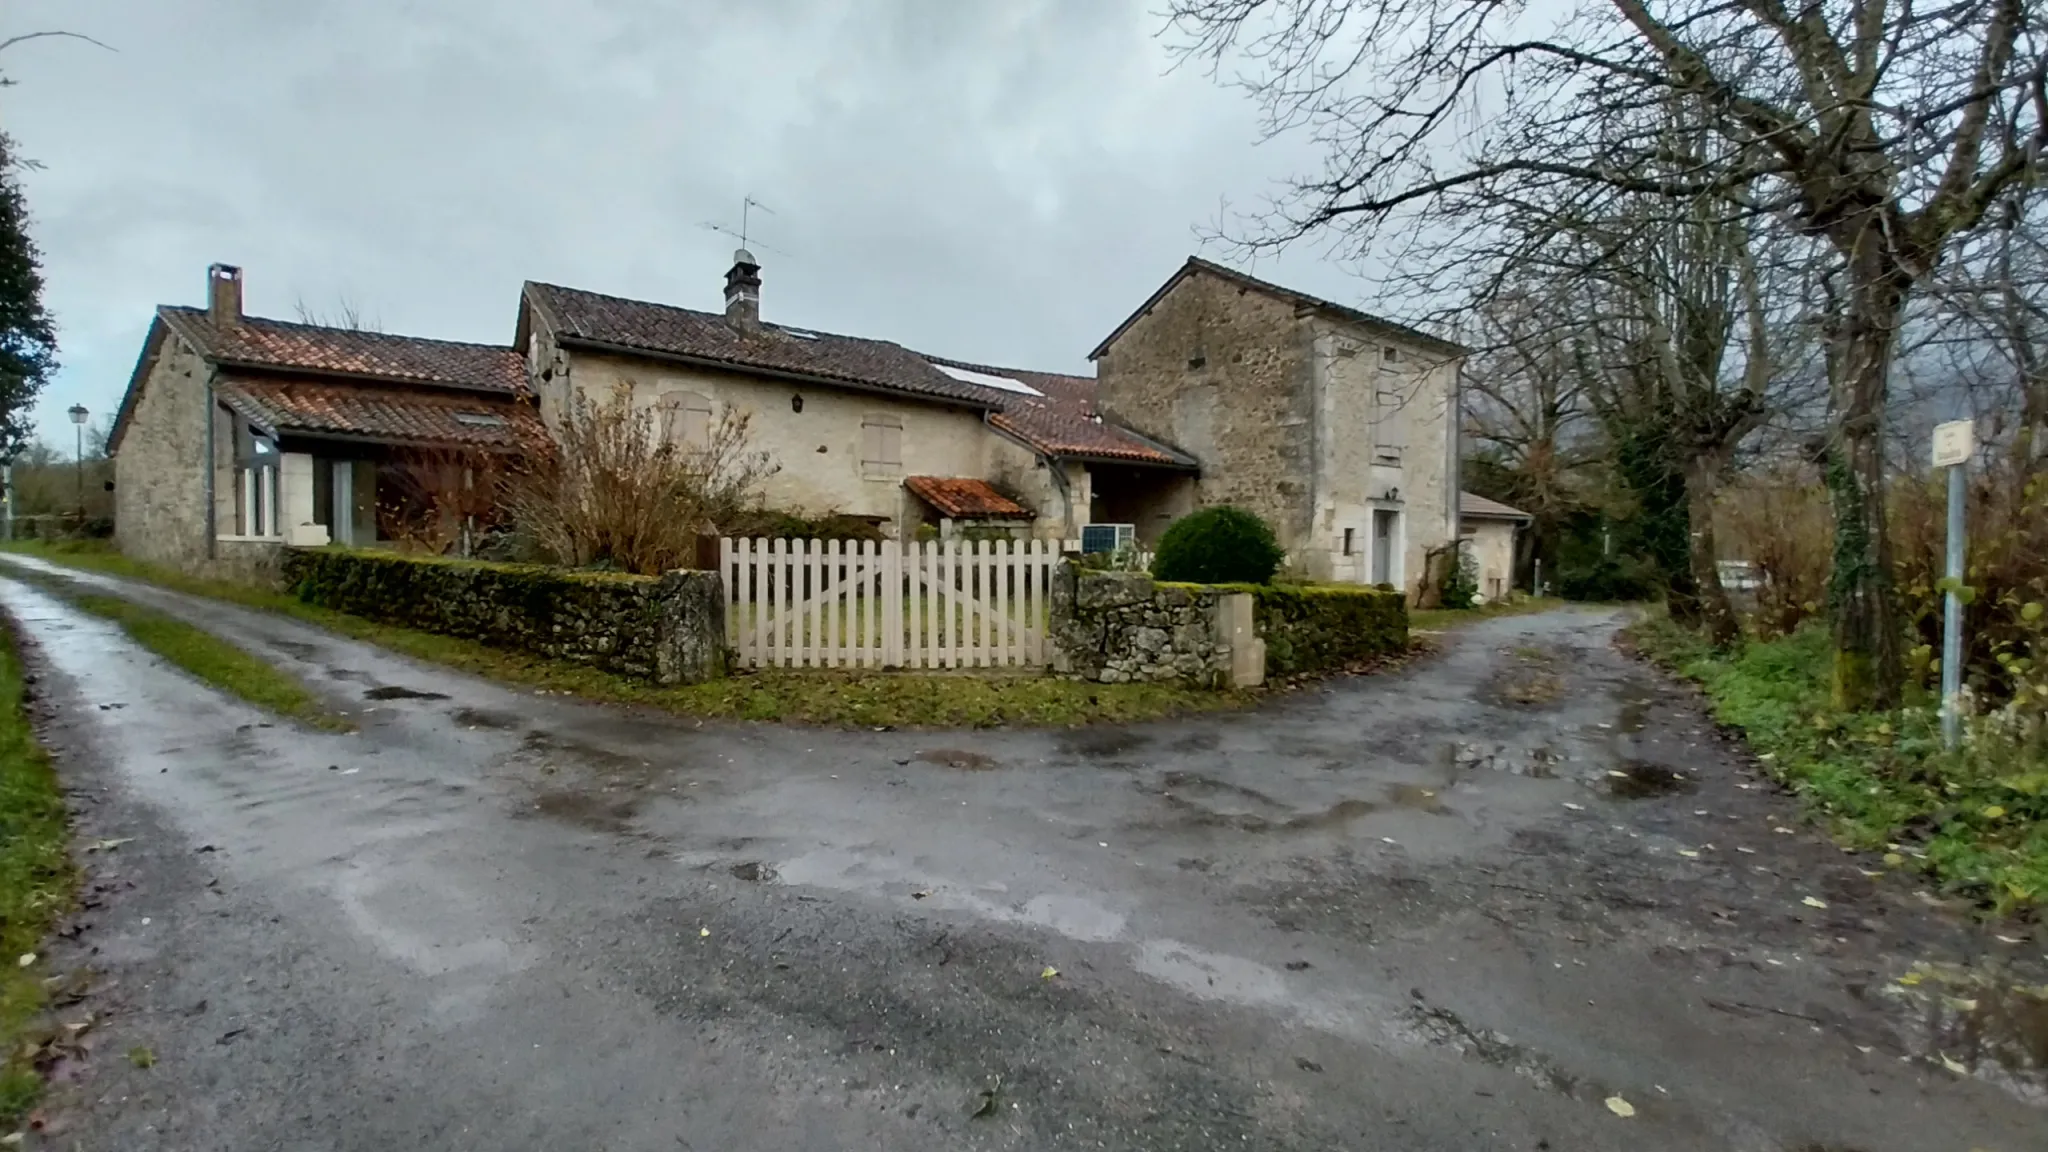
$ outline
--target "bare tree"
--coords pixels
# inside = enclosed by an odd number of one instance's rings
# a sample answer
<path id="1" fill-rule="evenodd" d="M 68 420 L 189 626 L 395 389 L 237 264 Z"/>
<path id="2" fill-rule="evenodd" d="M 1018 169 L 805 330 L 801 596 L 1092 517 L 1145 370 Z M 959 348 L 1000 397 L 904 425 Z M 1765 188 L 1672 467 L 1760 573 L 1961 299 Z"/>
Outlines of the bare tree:
<path id="1" fill-rule="evenodd" d="M 1975 230 L 2000 198 L 2037 175 L 2048 134 L 2048 91 L 2039 14 L 2023 0 L 1966 0 L 1932 10 L 1878 0 L 1820 0 L 1793 11 L 1777 0 L 1583 0 L 1544 29 L 1523 5 L 1496 0 L 1168 0 L 1184 53 L 1217 61 L 1242 54 L 1255 66 L 1241 81 L 1262 104 L 1269 132 L 1307 129 L 1328 151 L 1325 172 L 1300 182 L 1242 242 L 1271 247 L 1326 229 L 1369 251 L 1393 221 L 1453 217 L 1479 194 L 1492 204 L 1563 186 L 1591 187 L 1678 201 L 1727 196 L 1825 241 L 1831 254 L 1825 330 L 1835 415 L 1824 450 L 1835 509 L 1836 553 L 1831 592 L 1838 702 L 1851 707 L 1892 707 L 1900 696 L 1902 670 L 1885 521 L 1883 435 L 1890 364 L 1906 303 L 1958 234 Z M 1727 145 L 1708 156 L 1671 155 L 1660 130 L 1595 131 L 1676 94 L 1713 111 L 1709 127 Z"/>
<path id="2" fill-rule="evenodd" d="M 330 314 L 324 313 L 309 306 L 302 296 L 294 300 L 294 311 L 299 322 L 306 325 L 355 331 L 382 332 L 383 328 L 378 320 L 366 317 L 361 307 L 345 294 L 339 296 L 337 312 Z"/>

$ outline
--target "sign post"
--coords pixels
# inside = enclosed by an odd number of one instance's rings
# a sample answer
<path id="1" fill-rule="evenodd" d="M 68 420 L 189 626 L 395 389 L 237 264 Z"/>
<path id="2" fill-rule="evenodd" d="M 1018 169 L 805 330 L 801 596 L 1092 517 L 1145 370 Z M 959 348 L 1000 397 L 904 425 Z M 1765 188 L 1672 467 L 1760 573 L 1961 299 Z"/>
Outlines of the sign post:
<path id="1" fill-rule="evenodd" d="M 1953 749 L 1958 741 L 1962 654 L 1962 607 L 1960 592 L 1964 571 L 1965 542 L 1964 529 L 1965 489 L 1965 466 L 1975 450 L 1974 421 L 1964 420 L 1938 424 L 1933 434 L 1933 465 L 1947 469 L 1947 512 L 1946 585 L 1942 663 L 1942 730 L 1944 746 Z"/>

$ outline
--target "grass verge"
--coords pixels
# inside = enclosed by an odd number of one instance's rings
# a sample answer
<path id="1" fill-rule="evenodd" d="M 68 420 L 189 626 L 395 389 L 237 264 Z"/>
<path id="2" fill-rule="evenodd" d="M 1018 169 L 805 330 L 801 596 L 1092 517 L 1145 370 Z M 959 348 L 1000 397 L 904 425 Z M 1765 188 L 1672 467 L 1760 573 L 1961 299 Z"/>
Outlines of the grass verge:
<path id="1" fill-rule="evenodd" d="M 1552 597 L 1543 597 L 1490 602 L 1475 608 L 1459 609 L 1409 609 L 1409 625 L 1411 631 L 1437 631 L 1494 618 L 1538 613 L 1565 607 L 1568 602 Z"/>
<path id="2" fill-rule="evenodd" d="M 1799 794 L 1845 846 L 1882 853 L 1886 867 L 1922 870 L 1942 886 L 2004 914 L 2036 909 L 2048 900 L 2048 765 L 2028 764 L 1989 748 L 1949 753 L 1941 747 L 1937 712 L 1925 705 L 1883 715 L 1836 712 L 1830 701 L 1831 650 L 1825 630 L 1812 627 L 1780 640 L 1749 642 L 1738 654 L 1719 653 L 1661 615 L 1634 626 L 1629 635 L 1641 652 L 1701 683 L 1719 720 L 1743 731 L 1752 749 L 1778 779 Z"/>
<path id="3" fill-rule="evenodd" d="M 12 630 L 0 625 L 0 1053 L 0 1127 L 10 1128 L 34 1104 L 43 1084 L 33 1062 L 29 1034 L 47 1006 L 42 965 L 20 965 L 18 958 L 38 951 L 44 937 L 70 904 L 77 876 L 67 852 L 68 825 L 54 768 L 35 738 L 25 707 L 25 684 Z"/>
<path id="4" fill-rule="evenodd" d="M 353 721 L 330 710 L 297 678 L 273 664 L 202 629 L 157 610 L 113 596 L 92 592 L 71 581 L 17 568 L 5 568 L 0 573 L 30 582 L 80 609 L 116 623 L 139 644 L 197 678 L 268 711 L 328 731 L 353 731 Z"/>
<path id="5" fill-rule="evenodd" d="M 286 615 L 419 659 L 503 681 L 603 701 L 643 705 L 693 717 L 856 727 L 920 727 L 1065 726 L 1103 722 L 1130 722 L 1244 706 L 1257 698 L 1258 693 L 1209 691 L 1159 684 L 1098 684 L 1016 673 L 795 670 L 762 670 L 704 684 L 664 687 L 578 664 L 489 647 L 475 641 L 391 625 L 307 604 L 288 594 L 166 571 L 131 559 L 95 543 L 14 542 L 4 548 L 70 566 L 143 581 Z"/>

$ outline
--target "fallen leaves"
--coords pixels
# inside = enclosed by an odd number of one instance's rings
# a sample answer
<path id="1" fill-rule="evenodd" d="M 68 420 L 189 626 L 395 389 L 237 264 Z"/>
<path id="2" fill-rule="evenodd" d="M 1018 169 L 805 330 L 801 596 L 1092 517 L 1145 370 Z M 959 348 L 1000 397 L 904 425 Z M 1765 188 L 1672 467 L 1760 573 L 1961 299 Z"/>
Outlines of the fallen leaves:
<path id="1" fill-rule="evenodd" d="M 128 1058 L 131 1064 L 137 1068 L 146 1069 L 153 1067 L 156 1062 L 156 1057 L 152 1049 L 146 1046 L 136 1046 L 128 1051 Z"/>
<path id="2" fill-rule="evenodd" d="M 1636 1112 L 1634 1106 L 1621 1096 L 1615 1095 L 1607 1098 L 1604 1102 L 1609 1111 L 1618 1117 L 1625 1118 L 1633 1117 Z"/>
<path id="3" fill-rule="evenodd" d="M 134 841 L 133 837 L 101 839 L 94 842 L 85 848 L 86 853 L 99 852 L 111 852 L 117 849 L 122 845 Z"/>
<path id="4" fill-rule="evenodd" d="M 1828 907 L 1826 902 L 1810 895 L 1803 898 L 1801 903 L 1806 906 L 1818 909 L 1824 909 Z"/>
<path id="5" fill-rule="evenodd" d="M 1047 965 L 1040 974 L 1041 979 L 1046 980 L 1050 980 L 1055 978 L 1059 975 L 1059 971 L 1051 965 Z"/>
<path id="6" fill-rule="evenodd" d="M 1676 851 L 1679 856 L 1691 859 L 1697 859 L 1700 855 L 1699 851 L 1691 849 L 1679 848 Z"/>

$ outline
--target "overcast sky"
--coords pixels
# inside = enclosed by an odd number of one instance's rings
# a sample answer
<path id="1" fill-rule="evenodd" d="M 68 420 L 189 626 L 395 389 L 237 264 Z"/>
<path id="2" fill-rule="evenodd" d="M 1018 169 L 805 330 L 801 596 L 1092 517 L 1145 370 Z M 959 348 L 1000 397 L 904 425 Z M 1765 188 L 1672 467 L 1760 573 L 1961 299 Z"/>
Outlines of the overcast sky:
<path id="1" fill-rule="evenodd" d="M 0 92 L 0 124 L 42 168 L 24 177 L 65 363 L 38 409 L 42 430 L 69 450 L 65 407 L 82 402 L 101 420 L 116 407 L 156 303 L 201 304 L 210 261 L 243 265 L 250 312 L 290 320 L 297 301 L 331 314 L 345 296 L 386 331 L 502 344 L 511 340 L 520 283 L 528 278 L 701 309 L 717 309 L 734 241 L 700 225 L 738 226 L 742 196 L 753 195 L 774 212 L 756 218 L 765 318 L 1006 366 L 1087 373 L 1086 353 L 1198 247 L 1197 228 L 1256 204 L 1285 178 L 1316 166 L 1304 143 L 1258 144 L 1253 105 L 1196 69 L 1175 73 L 1146 0 L 4 0 L 0 37 L 58 27 L 94 36 L 118 51 L 55 38 L 15 46 L 0 61 L 18 85 Z M 1304 246 L 1255 270 L 1296 288 L 1393 313 L 1348 269 Z"/>

